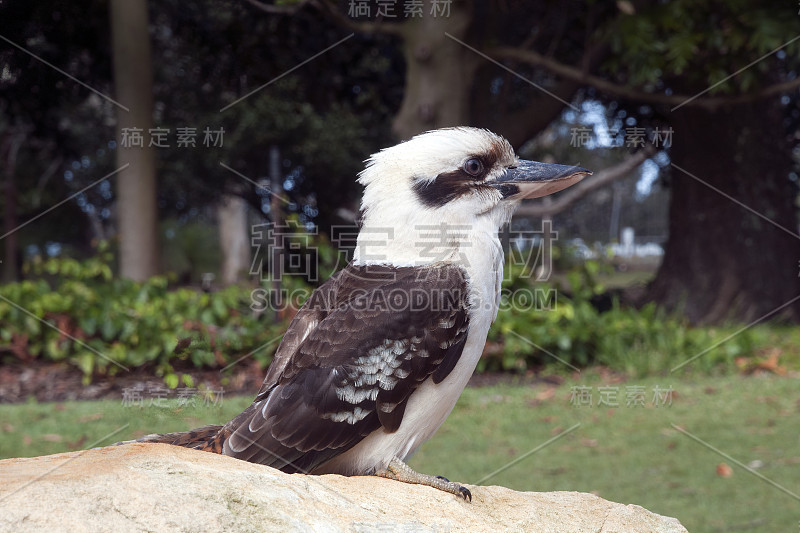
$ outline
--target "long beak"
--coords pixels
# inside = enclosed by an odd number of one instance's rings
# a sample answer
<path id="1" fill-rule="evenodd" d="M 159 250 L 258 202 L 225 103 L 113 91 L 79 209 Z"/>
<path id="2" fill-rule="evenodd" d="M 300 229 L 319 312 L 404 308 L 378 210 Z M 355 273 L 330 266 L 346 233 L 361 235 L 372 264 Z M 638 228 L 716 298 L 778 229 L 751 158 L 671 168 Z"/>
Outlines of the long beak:
<path id="1" fill-rule="evenodd" d="M 578 182 L 588 175 L 593 174 L 589 170 L 579 167 L 554 164 L 548 164 L 534 161 L 520 160 L 516 165 L 508 168 L 505 173 L 488 183 L 503 194 L 503 199 L 517 199 L 542 197 L 562 190 Z"/>

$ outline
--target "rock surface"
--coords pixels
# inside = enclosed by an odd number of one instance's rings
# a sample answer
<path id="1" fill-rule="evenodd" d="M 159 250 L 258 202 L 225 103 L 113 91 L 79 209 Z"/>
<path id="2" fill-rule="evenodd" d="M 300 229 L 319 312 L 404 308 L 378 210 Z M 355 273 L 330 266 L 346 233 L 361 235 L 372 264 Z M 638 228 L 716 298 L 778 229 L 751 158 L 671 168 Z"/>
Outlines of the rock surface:
<path id="1" fill-rule="evenodd" d="M 677 520 L 656 515 L 640 507 L 610 502 L 594 495 L 574 492 L 523 493 L 500 487 L 472 487 L 472 503 L 428 487 L 410 485 L 375 477 L 310 476 L 285 474 L 271 468 L 213 454 L 160 444 L 134 444 L 32 458 L 0 460 L 0 531 L 112 531 L 116 533 L 140 531 L 230 532 L 285 531 L 381 531 L 385 532 L 434 531 L 638 532 L 686 532 Z"/>

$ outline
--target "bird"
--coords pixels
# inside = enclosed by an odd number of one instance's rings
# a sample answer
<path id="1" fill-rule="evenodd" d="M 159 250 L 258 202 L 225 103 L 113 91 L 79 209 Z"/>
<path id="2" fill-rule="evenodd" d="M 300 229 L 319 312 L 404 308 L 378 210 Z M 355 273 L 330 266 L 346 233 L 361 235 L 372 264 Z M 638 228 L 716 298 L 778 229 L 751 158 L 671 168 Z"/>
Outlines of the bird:
<path id="1" fill-rule="evenodd" d="M 209 425 L 191 431 L 142 437 L 135 442 L 161 442 L 218 453 L 293 473 L 357 475 L 375 475 L 404 482 L 428 485 L 471 501 L 471 490 L 444 477 L 415 472 L 404 462 L 439 429 L 454 407 L 480 359 L 490 326 L 497 316 L 504 259 L 499 233 L 523 198 L 543 197 L 575 184 L 591 172 L 585 168 L 519 159 L 508 140 L 487 130 L 468 126 L 431 130 L 371 155 L 357 180 L 364 187 L 358 237 L 351 261 L 315 290 L 294 317 L 280 343 L 262 385 L 251 405 L 225 425 Z"/>

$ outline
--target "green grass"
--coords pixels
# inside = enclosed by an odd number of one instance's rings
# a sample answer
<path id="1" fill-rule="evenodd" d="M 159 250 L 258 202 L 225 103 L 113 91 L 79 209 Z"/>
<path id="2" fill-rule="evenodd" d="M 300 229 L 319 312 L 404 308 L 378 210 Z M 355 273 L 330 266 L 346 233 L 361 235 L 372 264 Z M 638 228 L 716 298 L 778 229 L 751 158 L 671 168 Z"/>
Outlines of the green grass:
<path id="1" fill-rule="evenodd" d="M 413 467 L 467 482 L 479 480 L 574 425 L 580 427 L 484 482 L 527 491 L 571 490 L 594 493 L 613 501 L 637 504 L 658 513 L 679 518 L 689 531 L 794 531 L 800 517 L 800 501 L 780 491 L 673 428 L 673 423 L 746 465 L 758 459 L 764 464 L 756 471 L 800 495 L 800 434 L 797 423 L 800 406 L 800 391 L 796 379 L 752 377 L 701 378 L 681 381 L 665 378 L 650 378 L 619 384 L 620 408 L 597 407 L 598 387 L 604 385 L 594 376 L 587 376 L 577 382 L 566 382 L 548 400 L 543 388 L 497 387 L 468 390 L 450 419 L 412 461 Z M 577 407 L 569 404 L 574 386 L 592 386 L 595 407 Z M 625 407 L 625 386 L 645 386 L 646 407 Z M 651 398 L 655 387 L 670 388 L 675 389 L 672 406 L 654 407 Z M 717 467 L 721 462 L 733 467 L 733 475 L 727 478 L 717 475 Z"/>
<path id="2" fill-rule="evenodd" d="M 589 370 L 578 380 L 570 380 L 552 390 L 546 385 L 497 386 L 467 389 L 447 422 L 410 462 L 415 469 L 471 484 L 498 470 L 503 470 L 480 484 L 495 484 L 526 491 L 572 490 L 595 493 L 610 500 L 640 505 L 660 514 L 678 517 L 689 531 L 796 531 L 800 513 L 799 501 L 673 428 L 673 423 L 744 464 L 758 465 L 757 472 L 796 494 L 800 494 L 800 388 L 796 379 L 771 376 L 686 377 L 633 379 L 624 383 L 604 384 L 598 372 Z M 198 405 L 194 407 L 153 407 L 126 407 L 115 401 L 48 404 L 0 405 L 0 457 L 33 456 L 107 444 L 153 432 L 175 431 L 210 423 L 225 422 L 249 403 L 251 398 L 226 398 L 221 407 Z M 619 408 L 597 407 L 601 386 L 618 387 Z M 594 406 L 575 406 L 570 399 L 578 386 L 591 387 Z M 645 407 L 626 407 L 626 387 L 643 386 Z M 674 389 L 672 406 L 654 406 L 654 388 Z M 504 470 L 507 464 L 561 434 L 559 438 Z M 717 474 L 719 463 L 726 463 L 734 469 L 728 478 Z M 563 436 L 563 432 L 576 424 L 580 426 Z"/>

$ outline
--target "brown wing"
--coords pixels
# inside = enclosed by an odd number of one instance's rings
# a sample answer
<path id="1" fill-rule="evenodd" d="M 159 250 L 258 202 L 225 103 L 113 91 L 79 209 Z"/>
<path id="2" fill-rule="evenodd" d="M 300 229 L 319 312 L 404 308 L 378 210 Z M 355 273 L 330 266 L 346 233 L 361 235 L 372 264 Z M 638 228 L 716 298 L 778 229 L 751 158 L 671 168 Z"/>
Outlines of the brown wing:
<path id="1" fill-rule="evenodd" d="M 457 363 L 463 349 L 468 325 L 466 284 L 462 270 L 455 266 L 394 269 L 382 266 L 359 267 L 350 265 L 315 292 L 292 323 L 254 403 L 225 427 L 225 454 L 291 471 L 308 471 L 350 448 L 382 426 L 391 433 L 399 428 L 409 395 L 428 377 L 441 382 Z"/>

